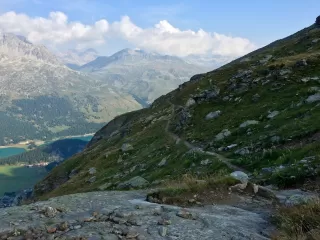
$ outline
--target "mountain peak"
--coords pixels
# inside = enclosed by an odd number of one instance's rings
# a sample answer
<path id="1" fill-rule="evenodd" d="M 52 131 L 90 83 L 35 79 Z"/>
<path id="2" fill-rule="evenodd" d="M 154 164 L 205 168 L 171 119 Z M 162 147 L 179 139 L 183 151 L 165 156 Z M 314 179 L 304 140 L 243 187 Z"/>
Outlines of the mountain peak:
<path id="1" fill-rule="evenodd" d="M 35 45 L 30 42 L 23 36 L 19 36 L 15 35 L 16 34 L 0 32 L 0 53 L 4 54 L 11 58 L 14 57 L 24 57 L 31 58 L 35 60 L 40 60 L 49 63 L 59 65 L 61 64 L 59 60 L 44 46 L 40 45 Z"/>

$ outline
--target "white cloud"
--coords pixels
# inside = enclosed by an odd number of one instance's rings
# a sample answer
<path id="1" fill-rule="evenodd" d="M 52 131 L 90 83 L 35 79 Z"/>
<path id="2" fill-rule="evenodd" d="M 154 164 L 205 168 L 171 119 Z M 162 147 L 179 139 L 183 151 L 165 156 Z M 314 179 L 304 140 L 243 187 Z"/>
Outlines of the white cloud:
<path id="1" fill-rule="evenodd" d="M 91 25 L 86 25 L 80 22 L 74 22 L 68 21 L 68 17 L 63 12 L 51 12 L 48 18 L 36 17 L 30 17 L 24 14 L 18 14 L 14 12 L 8 12 L 0 16 L 0 30 L 7 32 L 11 32 L 26 36 L 29 41 L 37 43 L 49 44 L 53 46 L 62 46 L 66 44 L 72 44 L 76 47 L 85 47 L 105 44 L 109 38 L 119 38 L 127 41 L 129 44 L 139 48 L 166 54 L 181 56 L 185 56 L 191 54 L 211 54 L 232 57 L 236 57 L 249 52 L 256 48 L 254 44 L 247 39 L 238 37 L 232 37 L 217 33 L 210 33 L 201 29 L 197 31 L 189 30 L 181 30 L 173 26 L 166 20 L 161 21 L 150 28 L 142 28 L 134 24 L 127 15 L 122 17 L 120 21 L 109 24 L 107 20 L 103 19 L 96 22 Z"/>
<path id="2" fill-rule="evenodd" d="M 120 22 L 116 22 L 111 25 L 114 32 L 120 34 L 124 38 L 133 43 L 138 47 L 166 54 L 172 54 L 180 56 L 185 56 L 191 54 L 206 54 L 211 53 L 217 55 L 236 57 L 252 51 L 256 48 L 254 44 L 247 39 L 238 37 L 232 37 L 216 33 L 208 33 L 201 29 L 196 32 L 191 30 L 187 30 L 183 31 L 173 26 L 166 20 L 161 21 L 152 28 L 143 29 L 132 23 L 129 17 L 125 15 Z"/>
<path id="3" fill-rule="evenodd" d="M 23 35 L 30 41 L 34 43 L 40 43 L 56 45 L 68 43 L 85 44 L 83 43 L 94 44 L 104 42 L 106 36 L 105 35 L 108 31 L 109 27 L 109 23 L 105 20 L 96 21 L 93 25 L 86 25 L 79 22 L 68 22 L 68 18 L 63 12 L 51 12 L 48 18 L 44 18 L 40 17 L 32 18 L 24 14 L 18 14 L 14 12 L 8 12 L 0 16 L 0 30 Z"/>

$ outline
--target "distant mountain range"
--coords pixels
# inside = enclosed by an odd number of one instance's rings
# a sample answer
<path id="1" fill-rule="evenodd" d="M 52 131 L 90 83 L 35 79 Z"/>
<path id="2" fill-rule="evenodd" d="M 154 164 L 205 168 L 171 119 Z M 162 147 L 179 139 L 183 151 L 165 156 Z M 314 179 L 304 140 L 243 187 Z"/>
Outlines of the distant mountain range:
<path id="1" fill-rule="evenodd" d="M 132 95 L 144 105 L 152 103 L 154 99 L 174 89 L 187 80 L 194 74 L 206 71 L 206 68 L 199 65 L 192 64 L 187 62 L 183 59 L 177 57 L 148 52 L 142 50 L 124 49 L 108 57 L 106 56 L 101 56 L 90 62 L 81 66 L 68 66 L 76 70 L 91 74 L 95 78 L 101 80 L 110 87 L 114 88 Z"/>
<path id="2" fill-rule="evenodd" d="M 132 96 L 105 85 L 105 83 L 92 75 L 75 71 L 67 67 L 45 47 L 34 45 L 22 37 L 5 33 L 0 33 L 0 145 L 21 141 L 27 139 L 50 139 L 54 137 L 83 134 L 96 131 L 101 125 L 121 113 L 141 108 L 141 106 Z"/>
<path id="3" fill-rule="evenodd" d="M 80 66 L 85 64 L 94 60 L 99 56 L 97 51 L 91 48 L 85 50 L 81 50 L 71 49 L 65 52 L 57 52 L 57 55 L 60 60 L 67 65 L 73 66 Z"/>

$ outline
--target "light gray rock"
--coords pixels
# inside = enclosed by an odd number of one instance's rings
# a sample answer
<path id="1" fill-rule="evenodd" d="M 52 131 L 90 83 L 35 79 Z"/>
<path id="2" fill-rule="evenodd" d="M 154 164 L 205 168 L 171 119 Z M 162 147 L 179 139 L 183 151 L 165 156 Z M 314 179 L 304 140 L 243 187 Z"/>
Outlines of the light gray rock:
<path id="1" fill-rule="evenodd" d="M 320 93 L 316 93 L 316 94 L 309 96 L 306 100 L 307 103 L 312 103 L 320 101 Z"/>
<path id="2" fill-rule="evenodd" d="M 125 152 L 133 150 L 133 146 L 131 144 L 127 143 L 126 143 L 122 145 L 121 149 L 124 153 Z"/>
<path id="3" fill-rule="evenodd" d="M 203 159 L 200 163 L 201 165 L 206 166 L 212 163 L 212 161 L 208 159 L 204 160 Z"/>
<path id="4" fill-rule="evenodd" d="M 215 137 L 215 140 L 218 141 L 220 141 L 231 135 L 231 132 L 227 129 L 222 130 L 219 134 L 218 133 Z"/>
<path id="5" fill-rule="evenodd" d="M 280 112 L 278 111 L 274 111 L 270 112 L 267 116 L 268 119 L 272 119 L 277 116 Z"/>
<path id="6" fill-rule="evenodd" d="M 254 102 L 258 102 L 260 98 L 260 95 L 258 94 L 254 94 L 252 97 L 252 101 Z"/>
<path id="7" fill-rule="evenodd" d="M 307 203 L 314 200 L 317 200 L 319 196 L 313 193 L 300 190 L 301 189 L 292 189 L 290 190 L 283 190 L 276 193 L 277 197 L 281 203 L 282 203 L 287 206 L 293 206 Z"/>
<path id="8" fill-rule="evenodd" d="M 307 59 L 302 59 L 296 62 L 296 66 L 303 67 L 308 65 L 307 61 L 305 60 Z"/>
<path id="9" fill-rule="evenodd" d="M 89 169 L 89 174 L 93 175 L 96 174 L 97 170 L 96 172 L 96 168 L 93 167 Z"/>
<path id="10" fill-rule="evenodd" d="M 221 114 L 222 112 L 220 110 L 216 110 L 218 111 L 211 112 L 206 115 L 205 119 L 208 120 L 214 119 L 218 118 Z"/>
<path id="11" fill-rule="evenodd" d="M 189 98 L 186 103 L 186 107 L 190 107 L 196 104 L 196 102 L 193 98 Z"/>
<path id="12" fill-rule="evenodd" d="M 281 137 L 279 136 L 272 136 L 271 139 L 270 139 L 272 143 L 279 143 L 281 139 Z"/>
<path id="13" fill-rule="evenodd" d="M 241 171 L 235 171 L 231 173 L 230 176 L 242 182 L 243 183 L 247 183 L 249 179 L 248 175 L 245 173 Z"/>
<path id="14" fill-rule="evenodd" d="M 162 167 L 166 165 L 167 164 L 167 160 L 168 159 L 164 158 L 158 163 L 158 167 Z"/>
<path id="15" fill-rule="evenodd" d="M 235 154 L 243 156 L 246 155 L 250 154 L 250 151 L 248 147 L 244 147 L 244 148 L 239 149 L 234 152 Z"/>
<path id="16" fill-rule="evenodd" d="M 65 222 L 67 219 L 74 222 L 72 230 L 63 233 L 63 237 L 67 239 L 72 239 L 72 237 L 82 237 L 86 239 L 99 239 L 103 236 L 104 239 L 116 239 L 117 235 L 115 231 L 121 231 L 121 235 L 126 236 L 125 234 L 132 236 L 137 236 L 132 233 L 139 233 L 138 240 L 144 234 L 146 240 L 180 239 L 223 240 L 229 239 L 246 240 L 250 239 L 259 240 L 265 240 L 270 239 L 271 229 L 271 225 L 265 220 L 264 216 L 254 212 L 230 206 L 222 205 L 215 205 L 193 208 L 182 209 L 178 207 L 166 205 L 162 207 L 160 205 L 147 202 L 144 201 L 146 194 L 142 191 L 109 191 L 105 192 L 93 192 L 68 195 L 51 199 L 47 201 L 39 202 L 23 206 L 4 209 L 0 209 L 0 232 L 8 231 L 12 231 L 12 223 L 20 223 L 19 229 L 28 229 L 29 227 L 42 226 L 48 223 L 48 218 L 40 218 L 39 213 L 35 210 L 36 206 L 51 206 L 55 208 L 69 209 L 61 215 L 57 215 L 53 221 L 60 223 Z M 126 220 L 126 216 L 138 216 L 141 221 L 141 226 L 128 227 L 101 221 L 84 222 L 78 223 L 78 219 L 82 219 L 86 216 L 92 216 L 92 210 L 107 216 L 111 213 L 123 212 L 126 215 L 122 215 Z M 159 220 L 160 216 L 165 214 L 170 218 L 171 222 L 165 237 L 162 237 L 156 224 Z M 181 217 L 177 216 L 177 212 L 182 212 Z M 188 216 L 197 216 L 193 220 Z M 31 215 L 35 219 L 29 219 Z M 50 239 L 43 235 L 44 239 Z"/>
<path id="17" fill-rule="evenodd" d="M 136 176 L 125 182 L 121 183 L 117 186 L 118 189 L 133 188 L 141 188 L 146 186 L 149 185 L 149 182 L 145 179 L 139 176 Z"/>
<path id="18" fill-rule="evenodd" d="M 267 63 L 270 59 L 271 60 L 273 56 L 271 55 L 267 55 L 262 59 L 258 61 L 262 64 L 263 64 Z"/>
<path id="19" fill-rule="evenodd" d="M 246 121 L 239 125 L 241 126 L 238 127 L 243 128 L 244 128 L 251 125 L 255 125 L 259 124 L 259 121 L 253 120 L 248 120 Z"/>

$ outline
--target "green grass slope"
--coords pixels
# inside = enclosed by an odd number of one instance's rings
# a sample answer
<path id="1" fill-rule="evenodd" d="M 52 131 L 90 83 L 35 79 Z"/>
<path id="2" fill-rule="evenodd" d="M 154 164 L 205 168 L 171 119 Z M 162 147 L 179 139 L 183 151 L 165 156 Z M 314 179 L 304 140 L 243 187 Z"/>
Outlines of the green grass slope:
<path id="1" fill-rule="evenodd" d="M 313 25 L 293 35 L 262 48 L 209 73 L 193 76 L 189 82 L 183 84 L 173 92 L 159 98 L 147 109 L 128 113 L 117 117 L 97 133 L 85 151 L 67 160 L 36 186 L 38 196 L 47 197 L 103 189 L 117 189 L 118 184 L 139 175 L 155 185 L 164 180 L 173 180 L 179 178 L 184 174 L 203 176 L 211 175 L 221 171 L 225 173 L 238 169 L 249 172 L 256 181 L 267 184 L 272 183 L 281 186 L 291 186 L 295 184 L 302 184 L 308 179 L 315 180 L 319 174 L 320 158 L 320 27 Z M 211 119 L 206 118 L 209 112 L 221 111 L 219 116 Z M 131 149 L 127 151 L 120 150 L 125 143 L 130 144 Z M 89 173 L 89 169 L 94 167 L 97 171 L 94 176 Z"/>

